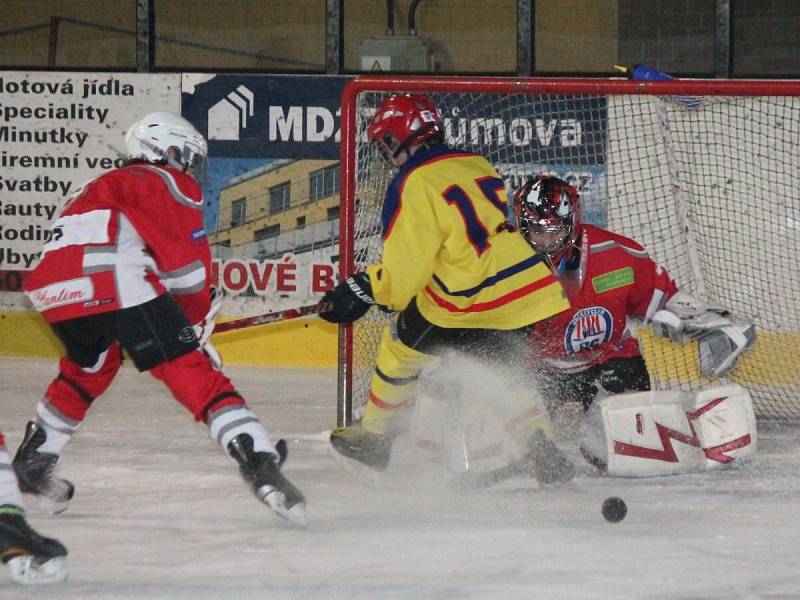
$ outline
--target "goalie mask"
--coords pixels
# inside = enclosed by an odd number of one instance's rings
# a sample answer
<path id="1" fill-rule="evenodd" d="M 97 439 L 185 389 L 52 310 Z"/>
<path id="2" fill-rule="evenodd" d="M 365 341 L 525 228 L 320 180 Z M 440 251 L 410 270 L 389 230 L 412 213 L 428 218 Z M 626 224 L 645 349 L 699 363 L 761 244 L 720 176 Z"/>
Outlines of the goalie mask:
<path id="1" fill-rule="evenodd" d="M 191 174 L 198 180 L 202 178 L 208 151 L 206 141 L 189 121 L 171 112 L 153 112 L 131 125 L 126 134 L 125 139 L 126 152 L 129 159 L 168 164 L 172 167 Z"/>
<path id="2" fill-rule="evenodd" d="M 514 198 L 514 210 L 517 227 L 537 253 L 552 258 L 563 252 L 567 247 L 576 243 L 580 218 L 580 206 L 578 191 L 564 180 L 550 176 L 538 176 L 528 180 L 515 191 Z"/>
<path id="3" fill-rule="evenodd" d="M 411 95 L 406 94 L 391 96 L 380 104 L 368 128 L 368 136 L 370 143 L 375 145 L 385 160 L 395 166 L 400 166 L 405 160 L 397 161 L 401 153 L 408 150 L 413 145 L 434 141 L 441 141 L 443 137 L 439 111 L 431 99 L 424 95 Z"/>

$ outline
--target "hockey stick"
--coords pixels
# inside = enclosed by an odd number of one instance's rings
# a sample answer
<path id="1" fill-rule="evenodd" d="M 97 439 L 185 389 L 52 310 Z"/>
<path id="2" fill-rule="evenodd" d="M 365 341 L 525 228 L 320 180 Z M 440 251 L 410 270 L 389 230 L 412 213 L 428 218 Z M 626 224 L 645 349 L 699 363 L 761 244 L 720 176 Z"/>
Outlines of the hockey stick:
<path id="1" fill-rule="evenodd" d="M 250 327 L 317 315 L 328 307 L 328 303 L 320 302 L 312 305 L 302 306 L 294 309 L 290 309 L 262 314 L 238 319 L 216 324 L 214 328 L 214 333 L 220 333 Z"/>
<path id="2" fill-rule="evenodd" d="M 569 481 L 575 476 L 576 470 L 573 464 L 562 454 L 555 459 L 540 455 L 538 460 L 533 452 L 529 452 L 520 458 L 504 466 L 484 472 L 472 473 L 468 471 L 457 476 L 454 485 L 460 489 L 480 489 L 492 486 L 511 478 L 521 476 L 534 479 L 540 485 L 562 483 Z"/>
<path id="3" fill-rule="evenodd" d="M 453 483 L 455 488 L 465 490 L 474 490 L 486 488 L 497 484 L 517 476 L 527 476 L 535 480 L 532 457 L 527 455 L 504 466 L 484 472 L 475 473 L 468 471 L 457 476 Z"/>

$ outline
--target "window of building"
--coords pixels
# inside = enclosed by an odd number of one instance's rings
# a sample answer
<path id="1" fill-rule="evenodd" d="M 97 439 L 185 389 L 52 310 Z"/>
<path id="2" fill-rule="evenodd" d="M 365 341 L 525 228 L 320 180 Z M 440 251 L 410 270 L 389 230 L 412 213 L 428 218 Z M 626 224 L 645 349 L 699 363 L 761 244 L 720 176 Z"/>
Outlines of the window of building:
<path id="1" fill-rule="evenodd" d="M 337 205 L 338 206 L 329 207 L 327 210 L 327 220 L 330 221 L 335 220 L 339 218 L 339 206 Z"/>
<path id="2" fill-rule="evenodd" d="M 254 241 L 262 241 L 268 239 L 274 238 L 280 235 L 280 224 L 276 224 L 254 231 Z"/>
<path id="3" fill-rule="evenodd" d="M 305 228 L 306 224 L 306 218 L 305 216 L 301 216 L 296 218 L 296 229 L 301 229 Z"/>
<path id="4" fill-rule="evenodd" d="M 245 223 L 246 215 L 246 198 L 240 198 L 232 202 L 231 211 L 231 216 L 230 227 L 236 227 L 240 226 Z"/>
<path id="5" fill-rule="evenodd" d="M 269 188 L 269 202 L 270 214 L 276 214 L 287 210 L 290 206 L 291 185 L 290 182 L 285 182 L 276 186 Z"/>
<path id="6" fill-rule="evenodd" d="M 309 176 L 310 200 L 312 201 L 331 196 L 338 193 L 340 188 L 339 179 L 339 165 L 337 164 L 311 172 Z"/>

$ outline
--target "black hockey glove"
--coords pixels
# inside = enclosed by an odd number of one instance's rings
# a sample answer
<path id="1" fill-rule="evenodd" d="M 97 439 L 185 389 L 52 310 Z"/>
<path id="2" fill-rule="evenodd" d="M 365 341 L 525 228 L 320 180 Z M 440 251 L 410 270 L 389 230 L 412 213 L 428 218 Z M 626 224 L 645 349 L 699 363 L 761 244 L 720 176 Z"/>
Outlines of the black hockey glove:
<path id="1" fill-rule="evenodd" d="M 371 284 L 368 275 L 361 271 L 346 279 L 324 295 L 321 302 L 330 305 L 318 314 L 323 319 L 332 323 L 350 323 L 362 317 L 375 302 L 372 296 Z"/>

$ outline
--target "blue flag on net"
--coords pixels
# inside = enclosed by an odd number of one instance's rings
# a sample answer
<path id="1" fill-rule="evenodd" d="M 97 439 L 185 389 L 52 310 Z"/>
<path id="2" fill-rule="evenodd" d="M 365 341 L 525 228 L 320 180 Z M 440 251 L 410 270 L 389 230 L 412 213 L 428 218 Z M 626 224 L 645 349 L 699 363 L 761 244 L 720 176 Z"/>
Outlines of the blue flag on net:
<path id="1" fill-rule="evenodd" d="M 643 81 L 641 80 L 659 81 L 674 80 L 675 78 L 667 73 L 652 68 L 645 65 L 637 64 L 630 68 L 615 65 L 615 68 L 626 74 L 629 79 Z M 697 108 L 701 103 L 701 98 L 694 96 L 671 96 L 672 101 L 691 109 Z"/>

